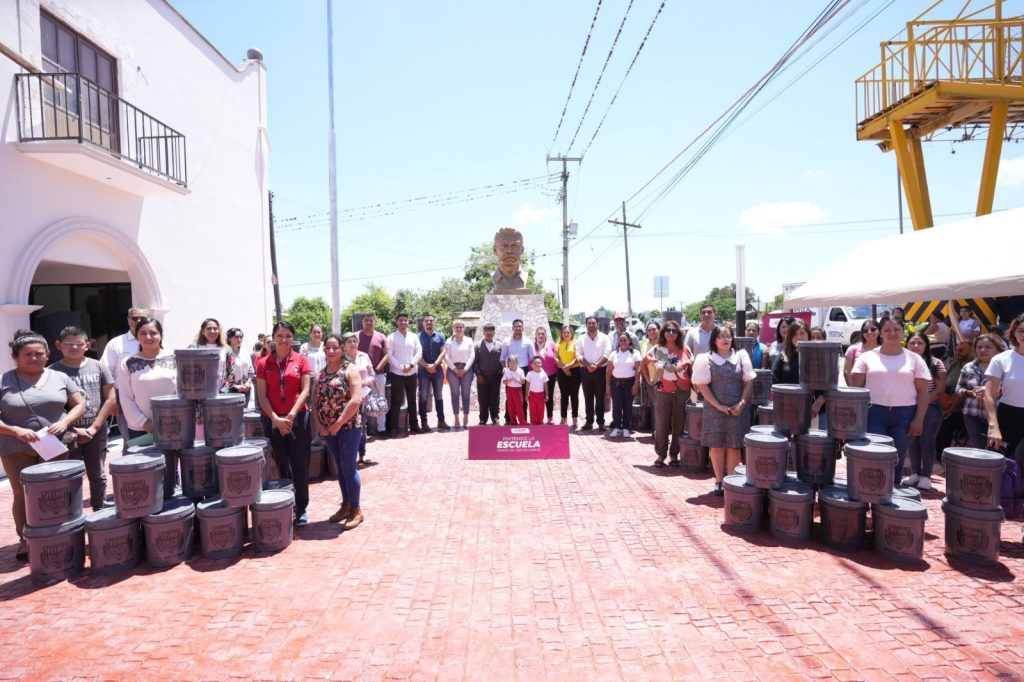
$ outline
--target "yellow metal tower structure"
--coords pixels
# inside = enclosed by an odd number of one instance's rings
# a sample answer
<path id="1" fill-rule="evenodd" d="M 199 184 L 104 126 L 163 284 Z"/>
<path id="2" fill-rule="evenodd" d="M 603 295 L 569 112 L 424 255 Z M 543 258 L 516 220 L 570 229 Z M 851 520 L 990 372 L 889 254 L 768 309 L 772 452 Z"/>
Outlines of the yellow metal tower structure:
<path id="1" fill-rule="evenodd" d="M 954 19 L 934 20 L 925 18 L 944 2 L 940 0 L 907 24 L 903 39 L 881 43 L 881 62 L 856 81 L 858 139 L 877 142 L 883 151 L 894 150 L 914 230 L 934 226 L 921 141 L 956 128 L 973 131 L 987 127 L 988 131 L 976 213 L 983 216 L 992 210 L 1003 139 L 1013 139 L 1024 129 L 1024 14 L 1005 16 L 1003 0 L 976 7 L 972 0 L 966 0 Z"/>

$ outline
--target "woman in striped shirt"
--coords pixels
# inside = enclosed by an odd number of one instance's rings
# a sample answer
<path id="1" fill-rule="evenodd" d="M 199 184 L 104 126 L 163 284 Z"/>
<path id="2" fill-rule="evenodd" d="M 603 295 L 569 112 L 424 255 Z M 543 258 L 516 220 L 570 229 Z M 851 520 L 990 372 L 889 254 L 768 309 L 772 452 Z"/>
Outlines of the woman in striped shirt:
<path id="1" fill-rule="evenodd" d="M 956 397 L 964 402 L 962 409 L 965 428 L 968 434 L 970 448 L 986 449 L 988 422 L 984 404 L 985 385 L 986 381 L 985 373 L 991 360 L 997 354 L 1005 350 L 1005 345 L 999 336 L 991 334 L 983 334 L 975 340 L 973 347 L 976 359 L 965 365 L 960 374 L 956 389 Z"/>

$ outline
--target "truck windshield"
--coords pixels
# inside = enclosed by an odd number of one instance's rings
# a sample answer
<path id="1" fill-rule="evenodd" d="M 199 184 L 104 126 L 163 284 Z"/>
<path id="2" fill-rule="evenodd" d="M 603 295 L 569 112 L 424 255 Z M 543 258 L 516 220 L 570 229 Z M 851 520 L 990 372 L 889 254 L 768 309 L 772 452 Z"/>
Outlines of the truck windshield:
<path id="1" fill-rule="evenodd" d="M 860 306 L 852 306 L 850 309 L 854 319 L 858 319 L 871 318 L 872 314 L 872 306 L 868 305 L 862 305 Z M 883 311 L 888 310 L 888 306 L 879 305 L 877 306 L 878 314 L 881 314 Z"/>

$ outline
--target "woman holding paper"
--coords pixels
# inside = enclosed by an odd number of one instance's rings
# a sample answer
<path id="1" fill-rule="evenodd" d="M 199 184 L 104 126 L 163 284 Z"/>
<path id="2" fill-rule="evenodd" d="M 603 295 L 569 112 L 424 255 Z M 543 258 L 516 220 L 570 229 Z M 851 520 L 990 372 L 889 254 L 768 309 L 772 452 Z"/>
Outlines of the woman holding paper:
<path id="1" fill-rule="evenodd" d="M 24 490 L 20 478 L 21 471 L 27 467 L 44 461 L 34 449 L 50 438 L 58 438 L 85 413 L 86 403 L 79 387 L 68 375 L 46 369 L 49 353 L 48 344 L 42 336 L 26 330 L 19 330 L 10 344 L 16 367 L 0 376 L 0 459 L 9 478 L 13 494 L 12 510 L 19 542 L 16 558 L 20 561 L 28 561 L 27 545 L 23 537 L 25 521 L 25 507 Z M 70 405 L 70 410 L 65 412 L 65 405 Z"/>

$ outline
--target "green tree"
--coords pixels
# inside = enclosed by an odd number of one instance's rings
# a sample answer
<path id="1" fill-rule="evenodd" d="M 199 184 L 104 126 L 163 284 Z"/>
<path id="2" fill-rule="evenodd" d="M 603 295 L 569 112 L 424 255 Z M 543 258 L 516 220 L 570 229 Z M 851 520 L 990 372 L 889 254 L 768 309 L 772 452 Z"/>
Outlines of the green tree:
<path id="1" fill-rule="evenodd" d="M 308 341 L 310 328 L 314 324 L 319 324 L 326 331 L 330 331 L 332 323 L 332 310 L 326 301 L 321 297 L 310 298 L 298 296 L 284 314 L 284 320 L 290 323 L 295 328 L 297 341 L 303 342 Z"/>
<path id="2" fill-rule="evenodd" d="M 684 313 L 687 319 L 694 323 L 699 322 L 699 312 L 701 307 L 709 303 L 715 306 L 718 318 L 722 320 L 734 320 L 736 316 L 736 287 L 734 283 L 720 287 L 716 287 L 711 290 L 704 299 L 688 305 L 684 309 Z M 746 291 L 746 299 L 748 303 L 757 300 L 757 294 L 747 286 Z"/>
<path id="3" fill-rule="evenodd" d="M 784 310 L 784 294 L 779 294 L 774 297 L 773 301 L 769 310 Z"/>
<path id="4" fill-rule="evenodd" d="M 376 319 L 376 328 L 386 335 L 393 330 L 393 324 L 395 309 L 395 299 L 382 287 L 373 283 L 367 283 L 364 292 L 355 297 L 342 313 L 341 327 L 343 331 L 357 331 L 351 329 L 352 314 L 359 312 L 374 312 Z"/>

